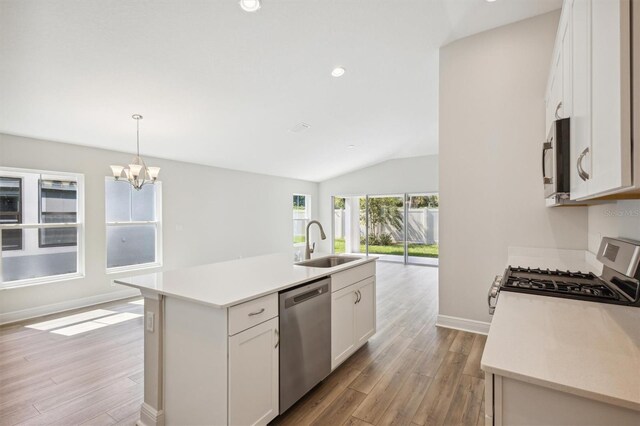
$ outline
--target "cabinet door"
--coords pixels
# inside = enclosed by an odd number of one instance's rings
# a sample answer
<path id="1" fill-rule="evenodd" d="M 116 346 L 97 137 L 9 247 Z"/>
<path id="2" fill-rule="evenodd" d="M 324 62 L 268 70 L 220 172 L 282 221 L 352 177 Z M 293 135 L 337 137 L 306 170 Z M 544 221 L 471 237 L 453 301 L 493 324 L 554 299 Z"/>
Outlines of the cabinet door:
<path id="1" fill-rule="evenodd" d="M 591 25 L 591 0 L 575 0 L 567 3 L 566 7 L 570 7 L 572 44 L 572 114 L 570 126 L 570 143 L 571 159 L 570 166 L 571 198 L 575 199 L 587 196 L 589 192 L 589 179 L 586 174 L 590 176 L 591 146 L 591 57 L 590 29 Z M 578 165 L 582 168 L 583 173 L 579 173 Z"/>
<path id="2" fill-rule="evenodd" d="M 375 288 L 375 278 L 369 278 L 357 286 L 357 294 L 358 298 L 355 307 L 355 336 L 356 346 L 359 347 L 367 341 L 376 331 L 376 311 Z"/>
<path id="3" fill-rule="evenodd" d="M 332 334 L 331 338 L 332 342 L 331 348 L 332 358 L 332 369 L 334 369 L 347 358 L 355 349 L 355 336 L 354 332 L 355 314 L 355 303 L 357 299 L 353 285 L 333 293 L 332 294 L 332 313 L 331 324 Z"/>
<path id="4" fill-rule="evenodd" d="M 279 414 L 279 379 L 278 318 L 274 318 L 229 338 L 229 425 L 265 425 Z"/>
<path id="5" fill-rule="evenodd" d="M 591 0 L 592 85 L 592 141 L 591 145 L 592 159 L 592 174 L 589 183 L 589 194 L 594 195 L 612 191 L 631 185 L 631 162 L 630 110 L 630 47 L 629 4 L 628 0 Z"/>
<path id="6" fill-rule="evenodd" d="M 562 107 L 560 111 L 560 116 L 563 118 L 571 117 L 573 113 L 572 104 L 573 106 L 572 79 L 573 68 L 572 47 L 572 18 L 570 13 L 568 13 L 564 21 L 560 33 L 562 40 L 562 75 Z M 566 3 L 572 3 L 571 1 Z"/>
<path id="7" fill-rule="evenodd" d="M 562 90 L 563 90 L 562 83 L 562 59 L 561 52 L 559 52 L 553 59 L 552 73 L 550 76 L 550 82 L 549 91 L 546 103 L 546 117 L 547 135 L 555 119 L 556 121 L 556 113 L 561 114 Z"/>

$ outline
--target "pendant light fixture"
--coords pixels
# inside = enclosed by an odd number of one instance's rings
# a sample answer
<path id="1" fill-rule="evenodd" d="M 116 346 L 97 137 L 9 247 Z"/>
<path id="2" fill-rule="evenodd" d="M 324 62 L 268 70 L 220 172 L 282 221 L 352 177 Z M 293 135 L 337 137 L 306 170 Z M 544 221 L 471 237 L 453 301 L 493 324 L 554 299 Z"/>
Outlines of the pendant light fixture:
<path id="1" fill-rule="evenodd" d="M 143 117 L 138 114 L 131 115 L 136 122 L 136 132 L 137 148 L 136 155 L 133 159 L 132 162 L 125 167 L 117 165 L 110 165 L 114 178 L 119 181 L 124 176 L 129 183 L 137 190 L 139 190 L 146 184 L 154 184 L 157 179 L 160 169 L 159 167 L 147 167 L 140 155 L 139 142 L 139 122 Z"/>

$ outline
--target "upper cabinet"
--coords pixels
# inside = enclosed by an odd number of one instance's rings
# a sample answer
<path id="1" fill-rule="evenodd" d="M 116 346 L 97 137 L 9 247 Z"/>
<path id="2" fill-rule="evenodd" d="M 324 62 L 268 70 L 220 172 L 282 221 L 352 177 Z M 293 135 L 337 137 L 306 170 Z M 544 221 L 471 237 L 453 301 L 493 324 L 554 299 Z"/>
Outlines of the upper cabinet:
<path id="1" fill-rule="evenodd" d="M 551 67 L 546 96 L 546 129 L 548 134 L 553 119 L 570 117 L 570 160 L 571 200 L 587 200 L 640 188 L 640 182 L 632 176 L 633 167 L 631 125 L 631 13 L 629 0 L 565 0 L 563 6 Z"/>

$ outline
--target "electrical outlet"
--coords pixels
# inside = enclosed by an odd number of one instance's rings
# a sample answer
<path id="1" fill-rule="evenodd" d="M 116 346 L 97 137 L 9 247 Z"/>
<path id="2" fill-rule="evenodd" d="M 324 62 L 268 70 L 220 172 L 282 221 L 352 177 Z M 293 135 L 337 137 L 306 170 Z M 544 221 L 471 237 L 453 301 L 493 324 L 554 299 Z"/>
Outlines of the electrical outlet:
<path id="1" fill-rule="evenodd" d="M 154 313 L 152 312 L 147 312 L 146 315 L 146 325 L 145 327 L 147 331 L 153 333 L 154 331 Z"/>

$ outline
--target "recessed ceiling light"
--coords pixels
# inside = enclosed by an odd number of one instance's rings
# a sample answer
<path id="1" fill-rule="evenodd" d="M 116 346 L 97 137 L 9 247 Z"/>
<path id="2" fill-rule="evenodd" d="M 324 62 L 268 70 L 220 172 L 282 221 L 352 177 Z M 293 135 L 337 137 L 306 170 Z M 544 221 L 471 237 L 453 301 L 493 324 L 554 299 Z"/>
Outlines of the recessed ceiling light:
<path id="1" fill-rule="evenodd" d="M 340 77 L 344 75 L 346 71 L 345 68 L 341 67 L 337 67 L 332 70 L 331 75 L 334 77 Z"/>
<path id="2" fill-rule="evenodd" d="M 488 2 L 494 2 L 497 0 L 485 0 Z"/>
<path id="3" fill-rule="evenodd" d="M 239 4 L 242 9 L 247 12 L 254 12 L 260 9 L 261 7 L 261 0 L 240 0 Z"/>
<path id="4" fill-rule="evenodd" d="M 351 144 L 346 147 L 349 149 L 351 149 L 355 148 L 355 145 Z"/>

